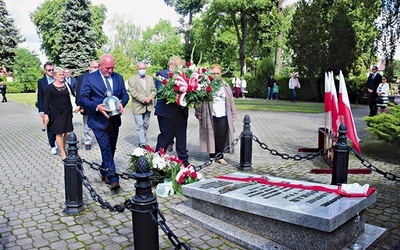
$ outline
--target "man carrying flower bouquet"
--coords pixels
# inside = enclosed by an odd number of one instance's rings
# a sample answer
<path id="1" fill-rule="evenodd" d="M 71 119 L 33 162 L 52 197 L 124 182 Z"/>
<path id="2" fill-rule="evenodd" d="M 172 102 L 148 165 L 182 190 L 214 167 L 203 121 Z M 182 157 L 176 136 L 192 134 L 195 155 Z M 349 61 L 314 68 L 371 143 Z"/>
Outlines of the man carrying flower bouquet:
<path id="1" fill-rule="evenodd" d="M 176 151 L 180 160 L 182 160 L 185 166 L 189 166 L 187 150 L 187 131 L 188 115 L 189 111 L 187 106 L 181 106 L 176 102 L 167 104 L 167 100 L 162 98 L 158 97 L 156 105 L 155 114 L 157 117 L 160 133 L 157 138 L 156 152 L 160 150 L 160 149 L 167 150 L 168 146 L 172 143 L 174 138 L 176 138 Z M 175 75 L 177 70 L 182 70 L 183 62 L 180 56 L 173 56 L 169 62 L 169 68 L 156 73 L 155 82 L 155 86 L 161 86 L 167 84 L 167 80 Z"/>

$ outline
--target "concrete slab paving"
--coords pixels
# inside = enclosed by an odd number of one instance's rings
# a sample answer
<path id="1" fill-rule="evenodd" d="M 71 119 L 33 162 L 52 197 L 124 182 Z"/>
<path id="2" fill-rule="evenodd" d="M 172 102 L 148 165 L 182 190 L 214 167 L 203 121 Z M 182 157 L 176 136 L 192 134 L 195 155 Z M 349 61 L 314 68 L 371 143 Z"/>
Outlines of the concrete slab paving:
<path id="1" fill-rule="evenodd" d="M 0 189 L 0 249 L 133 249 L 132 220 L 131 212 L 113 213 L 101 208 L 99 204 L 92 200 L 89 192 L 84 188 L 84 197 L 85 209 L 80 215 L 66 216 L 63 212 L 65 205 L 64 169 L 60 156 L 51 155 L 46 133 L 41 131 L 41 122 L 36 109 L 16 102 L 10 98 L 9 102 L 0 104 Z M 324 114 L 309 114 L 262 111 L 238 111 L 235 136 L 239 135 L 242 130 L 244 116 L 248 114 L 251 119 L 251 129 L 261 142 L 282 153 L 296 154 L 299 147 L 317 147 L 317 129 L 324 126 Z M 377 200 L 368 210 L 366 220 L 368 224 L 386 228 L 385 234 L 369 248 L 382 250 L 395 249 L 400 239 L 400 213 L 398 204 L 400 203 L 400 184 L 386 179 L 374 171 L 371 175 L 349 175 L 348 182 L 368 183 L 379 190 Z M 165 216 L 168 225 L 181 241 L 185 241 L 192 249 L 244 249 L 231 241 L 197 225 L 170 210 L 187 200 L 184 196 L 175 195 L 164 198 L 158 198 L 159 206 Z M 293 161 L 274 156 L 253 142 L 253 158 L 252 173 L 329 184 L 332 176 L 312 174 L 310 170 L 317 167 L 328 167 L 320 156 L 312 160 Z M 128 168 L 129 155 L 138 145 L 133 118 L 129 106 L 122 116 L 123 120 L 115 157 L 118 172 L 122 173 Z M 107 201 L 113 205 L 122 203 L 134 195 L 134 180 L 121 180 L 122 190 L 116 194 L 110 191 L 108 186 L 102 182 L 97 171 L 85 166 L 84 172 L 97 192 Z M 194 116 L 194 111 L 190 110 L 188 138 L 189 161 L 196 166 L 208 161 L 208 155 L 198 151 L 198 123 Z M 240 153 L 238 144 L 234 154 L 225 156 L 229 166 L 215 164 L 200 171 L 208 178 L 238 171 Z M 365 123 L 360 119 L 367 114 L 368 107 L 356 105 L 353 109 L 356 124 L 361 140 L 367 140 L 372 137 L 365 129 Z M 87 150 L 80 144 L 79 156 L 88 161 L 100 163 L 101 159 L 98 145 L 94 142 L 91 150 Z M 399 165 L 386 162 L 379 159 L 365 157 L 382 170 L 400 175 Z M 149 145 L 155 146 L 158 133 L 157 119 L 152 115 L 148 140 Z M 82 117 L 74 114 L 74 131 L 80 141 L 82 137 Z M 160 229 L 160 249 L 175 249 Z M 363 167 L 358 160 L 351 156 L 350 163 L 352 167 Z"/>

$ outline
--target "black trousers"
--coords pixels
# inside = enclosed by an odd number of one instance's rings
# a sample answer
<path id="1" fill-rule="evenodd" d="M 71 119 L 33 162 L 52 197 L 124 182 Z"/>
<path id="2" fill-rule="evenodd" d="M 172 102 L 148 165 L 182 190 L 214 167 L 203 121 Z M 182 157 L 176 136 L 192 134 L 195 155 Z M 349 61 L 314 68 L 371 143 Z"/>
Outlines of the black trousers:
<path id="1" fill-rule="evenodd" d="M 214 131 L 215 149 L 215 154 L 210 154 L 210 158 L 214 158 L 216 154 L 223 152 L 224 148 L 229 145 L 226 144 L 229 130 L 227 116 L 221 117 L 217 117 L 213 116 L 213 120 L 214 128 L 213 126 Z M 221 160 L 223 157 L 223 153 L 222 155 Z"/>
<path id="2" fill-rule="evenodd" d="M 375 101 L 378 96 L 377 93 L 370 93 L 369 96 L 368 102 L 370 110 L 370 112 L 369 116 L 373 116 L 377 115 L 377 106 Z"/>

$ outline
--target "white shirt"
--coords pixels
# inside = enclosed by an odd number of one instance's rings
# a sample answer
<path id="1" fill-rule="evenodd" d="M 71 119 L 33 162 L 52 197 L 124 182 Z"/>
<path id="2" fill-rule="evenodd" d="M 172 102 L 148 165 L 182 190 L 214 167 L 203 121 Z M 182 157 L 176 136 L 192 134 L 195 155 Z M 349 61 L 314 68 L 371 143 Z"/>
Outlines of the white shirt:
<path id="1" fill-rule="evenodd" d="M 218 117 L 222 117 L 226 116 L 226 105 L 225 101 L 226 97 L 225 92 L 223 87 L 221 87 L 218 91 L 213 94 L 213 110 L 212 112 L 213 116 Z"/>

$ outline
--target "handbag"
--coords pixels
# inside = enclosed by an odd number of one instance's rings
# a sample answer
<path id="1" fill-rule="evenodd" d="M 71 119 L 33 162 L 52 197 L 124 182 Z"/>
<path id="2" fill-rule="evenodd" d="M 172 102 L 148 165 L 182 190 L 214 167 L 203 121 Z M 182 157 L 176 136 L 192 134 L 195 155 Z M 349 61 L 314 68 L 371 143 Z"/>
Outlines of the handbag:
<path id="1" fill-rule="evenodd" d="M 72 107 L 72 111 L 74 111 L 77 107 L 76 103 L 76 99 L 74 95 L 73 95 L 69 84 L 67 83 L 65 83 L 67 87 L 69 94 L 70 100 Z"/>
<path id="2" fill-rule="evenodd" d="M 383 104 L 384 102 L 383 98 L 379 96 L 375 99 L 375 103 L 378 104 Z"/>

